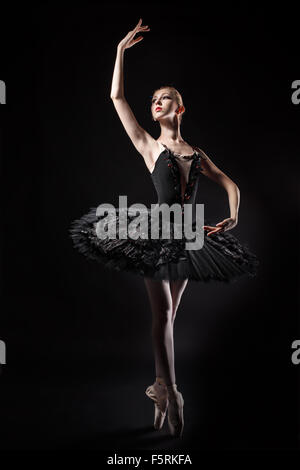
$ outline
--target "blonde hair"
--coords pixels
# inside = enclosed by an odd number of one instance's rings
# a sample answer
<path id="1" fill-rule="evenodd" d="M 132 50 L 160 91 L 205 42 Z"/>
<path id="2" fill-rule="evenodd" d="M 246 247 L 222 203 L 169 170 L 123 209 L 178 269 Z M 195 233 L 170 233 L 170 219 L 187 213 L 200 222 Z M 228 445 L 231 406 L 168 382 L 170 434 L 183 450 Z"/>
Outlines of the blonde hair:
<path id="1" fill-rule="evenodd" d="M 180 106 L 184 106 L 182 97 L 178 90 L 175 87 L 167 85 L 166 86 L 162 86 L 154 90 L 157 91 L 158 91 L 165 88 L 169 89 L 173 94 L 173 96 L 175 99 L 179 107 Z M 185 110 L 179 114 L 179 121 L 181 125 L 181 123 Z M 154 96 L 154 93 L 153 94 Z"/>

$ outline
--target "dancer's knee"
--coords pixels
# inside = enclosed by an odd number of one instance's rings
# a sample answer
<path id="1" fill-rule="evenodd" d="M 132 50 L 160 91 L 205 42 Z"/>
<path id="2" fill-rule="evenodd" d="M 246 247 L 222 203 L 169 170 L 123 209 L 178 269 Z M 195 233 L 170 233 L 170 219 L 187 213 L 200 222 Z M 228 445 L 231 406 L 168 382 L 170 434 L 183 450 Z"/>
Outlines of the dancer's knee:
<path id="1" fill-rule="evenodd" d="M 172 316 L 173 310 L 170 306 L 170 308 L 162 308 L 157 310 L 153 315 L 153 325 L 165 325 L 170 322 L 172 321 Z"/>

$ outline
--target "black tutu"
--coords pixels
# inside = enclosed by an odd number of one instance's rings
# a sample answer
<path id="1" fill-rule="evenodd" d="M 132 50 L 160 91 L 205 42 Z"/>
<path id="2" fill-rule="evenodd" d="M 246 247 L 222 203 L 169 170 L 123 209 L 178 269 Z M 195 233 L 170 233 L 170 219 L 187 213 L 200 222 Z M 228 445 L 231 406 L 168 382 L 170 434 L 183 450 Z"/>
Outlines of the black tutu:
<path id="1" fill-rule="evenodd" d="M 186 249 L 186 242 L 192 241 L 187 239 L 183 235 L 181 239 L 175 238 L 173 230 L 169 239 L 160 237 L 156 239 L 151 238 L 145 239 L 141 237 L 137 238 L 99 238 L 96 233 L 96 225 L 101 217 L 96 215 L 96 206 L 80 218 L 72 222 L 69 231 L 74 247 L 87 258 L 101 263 L 107 268 L 117 271 L 128 271 L 144 277 L 160 280 L 167 280 L 186 279 L 207 282 L 213 280 L 228 283 L 236 280 L 244 274 L 255 278 L 259 263 L 258 259 L 249 249 L 248 244 L 241 244 L 229 231 L 216 233 L 209 236 L 204 231 L 204 243 L 201 249 L 193 250 Z M 118 232 L 119 222 L 119 209 L 115 209 L 114 221 Z M 147 209 L 149 231 L 151 226 L 151 210 Z M 204 225 L 214 225 L 216 224 L 204 218 Z M 131 215 L 127 212 L 128 224 L 132 221 Z"/>

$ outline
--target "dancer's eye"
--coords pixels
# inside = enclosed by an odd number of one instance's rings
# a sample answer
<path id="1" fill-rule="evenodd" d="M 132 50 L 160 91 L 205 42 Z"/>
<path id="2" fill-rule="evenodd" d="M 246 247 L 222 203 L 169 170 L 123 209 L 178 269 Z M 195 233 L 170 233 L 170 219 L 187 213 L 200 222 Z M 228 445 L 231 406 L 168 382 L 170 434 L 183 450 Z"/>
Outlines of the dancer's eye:
<path id="1" fill-rule="evenodd" d="M 163 100 L 165 98 L 169 98 L 170 100 L 170 97 L 166 95 L 166 96 L 163 97 Z M 152 102 L 153 104 L 155 101 L 155 99 L 153 99 Z"/>

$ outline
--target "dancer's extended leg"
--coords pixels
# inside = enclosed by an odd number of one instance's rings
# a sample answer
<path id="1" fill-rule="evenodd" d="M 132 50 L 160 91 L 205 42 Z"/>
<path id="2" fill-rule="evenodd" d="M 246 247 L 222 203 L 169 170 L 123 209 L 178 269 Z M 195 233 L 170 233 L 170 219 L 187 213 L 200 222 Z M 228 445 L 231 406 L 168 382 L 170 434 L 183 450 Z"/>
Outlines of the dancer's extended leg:
<path id="1" fill-rule="evenodd" d="M 164 378 L 166 385 L 176 384 L 174 357 L 173 326 L 172 323 L 172 313 L 173 309 L 169 280 L 154 280 L 150 278 L 144 278 L 145 283 L 149 297 L 152 313 L 152 336 L 155 359 L 156 376 Z"/>
<path id="2" fill-rule="evenodd" d="M 184 423 L 183 412 L 183 407 L 184 401 L 182 395 L 177 389 L 175 371 L 173 328 L 175 316 L 184 290 L 187 284 L 188 280 L 166 281 L 168 280 L 156 281 L 149 278 L 144 278 L 150 301 L 152 313 L 152 334 L 155 357 L 156 378 L 156 382 L 147 388 L 146 393 L 149 397 L 155 401 L 155 412 L 154 425 L 155 429 L 161 429 L 163 425 L 167 408 L 169 409 L 168 418 L 169 427 L 171 434 L 177 437 L 182 435 Z"/>
<path id="3" fill-rule="evenodd" d="M 172 324 L 174 324 L 175 316 L 176 318 L 176 313 L 180 303 L 182 295 L 187 285 L 188 281 L 188 279 L 184 279 L 184 280 L 179 279 L 179 280 L 170 281 L 170 288 L 172 299 Z"/>

